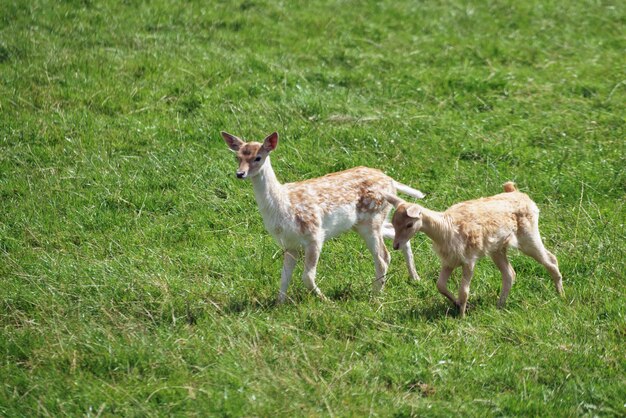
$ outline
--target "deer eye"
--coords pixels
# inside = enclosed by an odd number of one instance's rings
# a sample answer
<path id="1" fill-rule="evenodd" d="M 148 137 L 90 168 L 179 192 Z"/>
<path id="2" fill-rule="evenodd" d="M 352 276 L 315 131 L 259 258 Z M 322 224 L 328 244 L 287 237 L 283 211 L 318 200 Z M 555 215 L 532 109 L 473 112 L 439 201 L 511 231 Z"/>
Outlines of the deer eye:
<path id="1" fill-rule="evenodd" d="M 257 156 L 254 160 L 255 162 L 259 162 L 261 160 L 261 156 Z"/>
<path id="2" fill-rule="evenodd" d="M 408 228 L 412 228 L 413 227 L 413 223 L 411 222 L 409 223 L 408 223 L 406 227 Z"/>

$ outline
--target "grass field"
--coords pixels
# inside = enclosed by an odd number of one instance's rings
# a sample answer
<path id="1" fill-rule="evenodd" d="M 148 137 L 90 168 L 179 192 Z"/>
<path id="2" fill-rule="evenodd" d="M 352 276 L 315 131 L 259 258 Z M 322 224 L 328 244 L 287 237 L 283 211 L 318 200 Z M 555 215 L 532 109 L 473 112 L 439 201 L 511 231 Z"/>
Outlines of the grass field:
<path id="1" fill-rule="evenodd" d="M 0 10 L 0 416 L 453 416 L 624 416 L 626 412 L 626 207 L 626 4 L 622 1 L 291 1 L 18 1 L 2 0 Z M 541 207 L 540 225 L 546 245 L 559 259 L 567 297 L 559 299 L 545 269 L 517 252 L 510 257 L 518 275 L 504 311 L 495 309 L 501 277 L 490 261 L 479 262 L 472 284 L 468 316 L 462 320 L 434 287 L 439 265 L 426 237 L 417 235 L 413 246 L 421 282 L 410 282 L 399 253 L 393 253 L 388 284 L 381 298 L 372 298 L 373 262 L 357 234 L 347 234 L 326 244 L 318 267 L 318 285 L 332 301 L 323 304 L 305 291 L 298 266 L 289 293 L 294 302 L 275 306 L 283 254 L 264 229 L 249 182 L 235 180 L 235 160 L 219 136 L 220 129 L 258 141 L 275 129 L 282 137 L 272 161 L 280 181 L 295 181 L 358 165 L 372 166 L 429 194 L 422 204 L 439 211 L 458 201 L 499 192 L 504 181 L 513 180 Z M 456 290 L 458 271 L 450 284 Z"/>

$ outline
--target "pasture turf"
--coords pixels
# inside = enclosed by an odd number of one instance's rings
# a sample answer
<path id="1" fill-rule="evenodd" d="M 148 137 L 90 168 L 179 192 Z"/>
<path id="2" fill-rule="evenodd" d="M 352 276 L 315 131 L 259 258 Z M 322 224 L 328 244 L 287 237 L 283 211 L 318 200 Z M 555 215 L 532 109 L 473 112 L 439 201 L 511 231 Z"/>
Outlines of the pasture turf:
<path id="1" fill-rule="evenodd" d="M 451 416 L 624 416 L 626 412 L 625 203 L 626 193 L 626 4 L 622 1 L 312 1 L 1 1 L 0 8 L 0 416 Z M 219 136 L 220 129 L 257 141 L 276 129 L 282 137 L 271 161 L 281 181 L 296 181 L 359 165 L 372 166 L 427 193 L 424 206 L 441 210 L 458 201 L 501 192 L 501 184 L 512 179 L 540 205 L 543 240 L 560 261 L 566 297 L 558 298 L 546 270 L 515 251 L 510 258 L 518 276 L 504 311 L 495 307 L 502 280 L 489 259 L 479 263 L 472 283 L 468 316 L 462 320 L 435 288 L 439 262 L 422 234 L 412 244 L 422 282 L 410 282 L 399 253 L 393 253 L 387 286 L 380 297 L 372 297 L 373 262 L 359 236 L 348 233 L 324 245 L 318 271 L 318 285 L 332 301 L 323 304 L 305 290 L 297 267 L 289 292 L 292 303 L 275 305 L 283 254 L 264 229 L 249 183 L 235 179 L 235 160 Z M 458 272 L 450 283 L 458 287 Z"/>

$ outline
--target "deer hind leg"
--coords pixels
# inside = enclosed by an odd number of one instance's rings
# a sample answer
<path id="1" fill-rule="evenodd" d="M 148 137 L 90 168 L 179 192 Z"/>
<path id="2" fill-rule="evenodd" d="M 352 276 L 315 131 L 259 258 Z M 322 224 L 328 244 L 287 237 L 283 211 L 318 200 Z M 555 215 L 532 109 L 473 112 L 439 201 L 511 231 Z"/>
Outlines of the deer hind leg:
<path id="1" fill-rule="evenodd" d="M 382 226 L 382 228 L 383 238 L 387 239 L 392 240 L 395 238 L 395 230 L 392 224 L 388 222 L 384 222 Z"/>
<path id="2" fill-rule="evenodd" d="M 383 237 L 381 232 L 378 238 L 379 239 L 379 243 L 378 243 L 380 250 L 381 255 L 386 265 L 389 266 L 391 259 L 391 255 L 389 251 L 387 249 L 385 245 Z"/>
<path id="3" fill-rule="evenodd" d="M 410 277 L 414 280 L 418 281 L 420 278 L 417 272 L 415 267 L 413 253 L 412 253 L 410 241 L 406 241 L 408 242 L 400 248 L 405 259 L 406 264 Z M 395 231 L 391 223 L 385 222 L 382 227 L 383 238 L 393 240 L 395 237 Z"/>
<path id="4" fill-rule="evenodd" d="M 510 263 L 507 258 L 506 249 L 501 252 L 495 253 L 490 256 L 500 271 L 502 275 L 502 287 L 500 295 L 497 306 L 501 309 L 505 306 L 506 300 L 510 291 L 511 287 L 515 280 L 516 274 Z"/>
<path id="5" fill-rule="evenodd" d="M 314 241 L 305 247 L 303 279 L 304 284 L 308 289 L 316 294 L 322 301 L 327 299 L 317 286 L 315 282 L 317 265 L 321 251 L 322 246 L 321 242 Z"/>
<path id="6" fill-rule="evenodd" d="M 400 248 L 402 252 L 405 259 L 406 265 L 410 276 L 413 280 L 417 281 L 421 280 L 416 270 L 412 251 L 410 241 L 408 241 Z"/>
<path id="7" fill-rule="evenodd" d="M 538 227 L 535 227 L 529 235 L 519 238 L 519 248 L 521 252 L 533 258 L 545 267 L 551 276 L 558 294 L 562 295 L 564 294 L 562 282 L 562 276 L 559 269 L 556 257 L 545 248 L 542 242 Z"/>
<path id="8" fill-rule="evenodd" d="M 364 240 L 374 259 L 376 273 L 376 277 L 373 283 L 373 292 L 378 293 L 381 291 L 385 283 L 387 270 L 390 259 L 390 255 L 385 246 L 383 240 L 381 225 L 374 220 L 365 224 L 356 225 L 356 230 Z"/>

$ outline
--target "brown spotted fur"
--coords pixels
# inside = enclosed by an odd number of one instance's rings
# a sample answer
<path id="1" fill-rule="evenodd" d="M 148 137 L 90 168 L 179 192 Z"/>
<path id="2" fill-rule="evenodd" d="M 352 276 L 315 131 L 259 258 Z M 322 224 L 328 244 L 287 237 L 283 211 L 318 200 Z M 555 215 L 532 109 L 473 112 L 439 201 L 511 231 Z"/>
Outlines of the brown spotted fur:
<path id="1" fill-rule="evenodd" d="M 390 256 L 383 242 L 383 224 L 391 208 L 385 197 L 389 194 L 396 195 L 396 184 L 406 193 L 421 197 L 421 192 L 396 182 L 378 170 L 365 167 L 358 167 L 320 177 L 293 183 L 280 184 L 272 168 L 269 155 L 277 146 L 278 134 L 274 133 L 266 138 L 263 143 L 244 141 L 223 131 L 222 136 L 230 148 L 235 151 L 238 164 L 237 177 L 250 178 L 266 228 L 285 251 L 279 301 L 283 301 L 297 259 L 304 248 L 305 264 L 303 279 L 306 286 L 323 298 L 323 295 L 315 283 L 316 267 L 323 242 L 349 229 L 355 229 L 365 240 L 374 258 L 377 278 L 373 281 L 374 291 L 380 291 L 384 283 Z M 402 248 L 410 274 L 415 279 L 419 279 L 413 263 L 413 258 L 408 241 Z"/>

